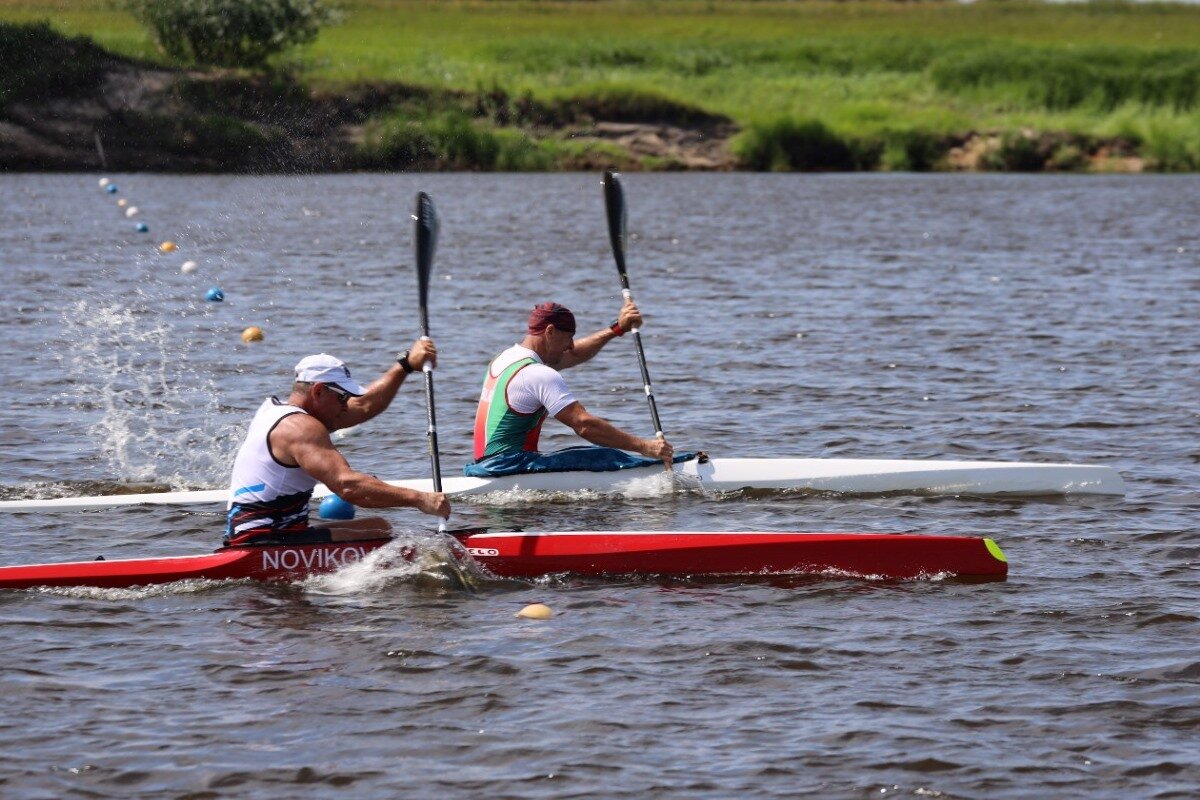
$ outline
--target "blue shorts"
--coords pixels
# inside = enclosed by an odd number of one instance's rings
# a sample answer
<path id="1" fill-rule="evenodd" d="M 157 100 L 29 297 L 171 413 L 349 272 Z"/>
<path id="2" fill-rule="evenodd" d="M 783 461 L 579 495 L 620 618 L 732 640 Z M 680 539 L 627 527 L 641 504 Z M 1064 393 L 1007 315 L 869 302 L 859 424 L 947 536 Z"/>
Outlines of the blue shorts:
<path id="1" fill-rule="evenodd" d="M 577 471 L 604 472 L 643 467 L 661 464 L 660 460 L 636 455 L 614 448 L 590 446 L 578 446 L 550 452 L 521 451 L 497 454 L 465 465 L 463 471 L 465 476 L 484 478 L 520 474 Z M 695 457 L 696 453 L 676 453 L 673 459 L 675 464 Z"/>

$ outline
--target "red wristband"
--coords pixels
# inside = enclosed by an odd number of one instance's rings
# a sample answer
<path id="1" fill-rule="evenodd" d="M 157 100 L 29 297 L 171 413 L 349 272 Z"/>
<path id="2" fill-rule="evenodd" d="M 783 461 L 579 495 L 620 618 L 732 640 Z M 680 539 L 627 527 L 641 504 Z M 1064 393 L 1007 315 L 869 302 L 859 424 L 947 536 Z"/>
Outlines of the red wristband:
<path id="1" fill-rule="evenodd" d="M 621 327 L 619 321 L 615 321 L 610 327 L 609 330 L 614 333 L 618 337 L 625 335 L 625 330 Z"/>

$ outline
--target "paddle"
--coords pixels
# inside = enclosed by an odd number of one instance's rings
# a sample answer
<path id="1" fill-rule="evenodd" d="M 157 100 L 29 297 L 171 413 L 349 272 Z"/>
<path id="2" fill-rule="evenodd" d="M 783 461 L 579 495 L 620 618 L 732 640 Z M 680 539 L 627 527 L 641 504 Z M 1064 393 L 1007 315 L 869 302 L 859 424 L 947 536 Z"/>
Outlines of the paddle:
<path id="1" fill-rule="evenodd" d="M 419 311 L 423 339 L 430 340 L 429 331 L 428 300 L 429 282 L 437 240 L 439 225 L 434 203 L 426 193 L 418 192 L 414 217 L 415 226 L 415 249 L 419 295 Z M 443 492 L 442 486 L 436 421 L 432 363 L 426 360 L 423 366 L 425 381 L 428 428 L 428 435 L 433 487 L 435 492 Z M 449 560 L 440 565 L 443 572 L 468 591 L 475 591 L 475 583 L 452 553 Z M 438 534 L 450 534 L 459 545 L 476 530 L 447 531 L 447 520 L 438 518 Z"/>
<path id="2" fill-rule="evenodd" d="M 422 338 L 429 340 L 428 294 L 430 274 L 437 242 L 438 228 L 438 219 L 432 199 L 424 191 L 417 194 L 416 209 L 413 218 L 415 222 L 415 250 L 419 295 L 419 308 Z M 434 492 L 442 492 L 442 485 L 436 423 L 432 362 L 426 360 L 423 366 L 427 407 L 428 437 Z M 446 521 L 439 518 L 439 533 L 446 533 Z"/>
<path id="3" fill-rule="evenodd" d="M 604 173 L 604 189 L 608 226 L 612 248 L 622 287 L 623 298 L 632 302 L 632 296 L 625 261 L 626 210 L 623 191 L 618 174 L 610 170 Z M 646 396 L 657 438 L 665 438 L 655 402 L 639 328 L 632 328 L 634 339 Z"/>

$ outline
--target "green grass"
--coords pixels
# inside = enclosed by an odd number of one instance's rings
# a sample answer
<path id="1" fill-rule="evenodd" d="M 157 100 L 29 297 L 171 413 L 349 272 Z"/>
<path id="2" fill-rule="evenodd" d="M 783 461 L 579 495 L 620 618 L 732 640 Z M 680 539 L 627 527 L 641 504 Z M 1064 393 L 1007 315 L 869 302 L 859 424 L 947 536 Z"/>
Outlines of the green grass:
<path id="1" fill-rule="evenodd" d="M 1134 134 L 1160 169 L 1200 169 L 1200 53 L 1200 5 L 1040 4 L 1021 2 L 782 2 L 743 0 L 595 0 L 591 2 L 344 0 L 345 21 L 280 62 L 327 90 L 361 81 L 396 81 L 438 89 L 475 91 L 486 86 L 550 109 L 568 97 L 611 107 L 614 95 L 733 119 L 747 131 L 738 147 L 749 153 L 772 131 L 794 143 L 796 131 L 815 121 L 848 148 L 857 164 L 875 152 L 875 166 L 912 168 L 927 161 L 930 142 L 974 130 L 1063 132 L 1088 139 Z M 0 21 L 47 19 L 67 34 L 88 34 L 106 47 L 134 57 L 163 60 L 140 27 L 106 0 L 0 0 Z M 764 156 L 768 168 L 784 163 Z M 1060 163 L 1073 163 L 1068 151 Z"/>

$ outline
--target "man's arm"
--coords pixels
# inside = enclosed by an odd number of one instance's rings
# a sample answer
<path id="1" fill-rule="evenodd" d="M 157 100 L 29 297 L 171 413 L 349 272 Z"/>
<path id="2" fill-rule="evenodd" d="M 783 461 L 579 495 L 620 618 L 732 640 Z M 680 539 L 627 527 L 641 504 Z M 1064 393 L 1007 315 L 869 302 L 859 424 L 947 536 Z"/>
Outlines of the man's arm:
<path id="1" fill-rule="evenodd" d="M 326 430 L 317 420 L 306 415 L 295 414 L 284 419 L 270 435 L 270 446 L 276 457 L 283 462 L 293 461 L 348 503 L 366 508 L 411 507 L 429 515 L 449 517 L 450 505 L 444 493 L 423 492 L 406 488 L 392 486 L 370 475 L 354 470 L 332 443 Z"/>
<path id="2" fill-rule="evenodd" d="M 371 419 L 387 409 L 408 375 L 399 363 L 394 363 L 384 374 L 366 387 L 366 392 L 360 397 L 350 399 L 346 412 L 339 419 L 339 428 L 352 427 Z M 415 372 L 420 372 L 426 360 L 436 365 L 437 351 L 433 341 L 419 338 L 408 351 L 408 362 Z"/>
<path id="3" fill-rule="evenodd" d="M 667 440 L 658 438 L 644 439 L 628 434 L 605 420 L 592 414 L 576 400 L 554 416 L 573 430 L 577 435 L 594 444 L 640 453 L 645 456 L 663 460 L 665 464 L 669 465 L 673 456 L 673 448 Z"/>
<path id="4" fill-rule="evenodd" d="M 557 368 L 561 370 L 569 368 L 591 359 L 610 341 L 631 330 L 642 326 L 643 319 L 636 305 L 631 301 L 626 301 L 619 314 L 615 326 L 620 332 L 610 326 L 573 342 L 573 349 L 565 354 Z"/>

